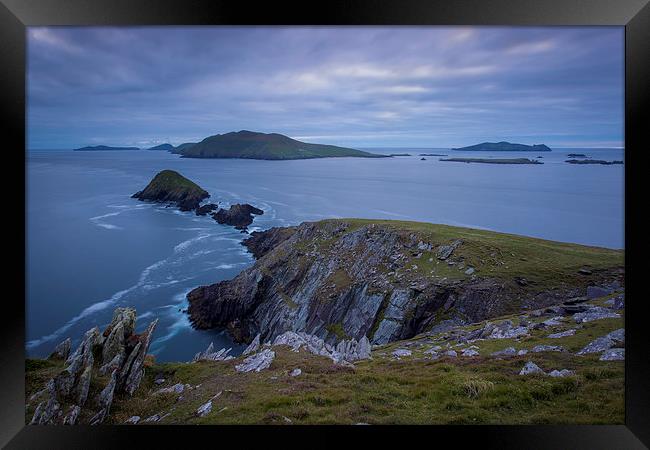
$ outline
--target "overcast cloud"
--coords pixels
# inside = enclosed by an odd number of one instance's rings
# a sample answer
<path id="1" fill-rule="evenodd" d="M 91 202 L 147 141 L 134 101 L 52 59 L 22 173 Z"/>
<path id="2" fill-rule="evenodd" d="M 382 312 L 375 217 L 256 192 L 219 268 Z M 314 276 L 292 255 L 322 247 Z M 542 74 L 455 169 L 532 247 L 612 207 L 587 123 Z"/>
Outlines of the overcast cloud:
<path id="1" fill-rule="evenodd" d="M 563 147 L 623 147 L 624 107 L 624 33 L 622 27 L 545 28 L 507 27 L 229 27 L 50 27 L 28 30 L 28 148 L 68 148 L 96 144 L 150 146 L 164 142 L 175 144 L 197 141 L 214 134 L 244 129 L 280 133 L 302 140 L 356 147 L 457 147 L 485 141 L 507 141 Z"/>

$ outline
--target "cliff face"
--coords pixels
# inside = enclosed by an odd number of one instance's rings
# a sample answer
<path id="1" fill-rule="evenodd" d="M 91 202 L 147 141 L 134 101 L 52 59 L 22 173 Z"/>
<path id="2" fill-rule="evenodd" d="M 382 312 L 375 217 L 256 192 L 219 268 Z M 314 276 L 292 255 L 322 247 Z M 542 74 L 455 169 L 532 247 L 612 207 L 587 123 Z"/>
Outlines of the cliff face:
<path id="1" fill-rule="evenodd" d="M 492 232 L 420 223 L 347 219 L 305 223 L 297 227 L 277 228 L 255 234 L 243 243 L 259 260 L 232 280 L 196 288 L 188 294 L 190 320 L 196 328 L 228 327 L 239 340 L 249 340 L 258 333 L 268 342 L 286 331 L 304 331 L 332 343 L 349 338 L 360 339 L 365 335 L 376 345 L 410 337 L 426 331 L 438 331 L 461 324 L 558 303 L 585 293 L 588 284 L 623 283 L 623 254 L 619 251 L 559 243 Z"/>

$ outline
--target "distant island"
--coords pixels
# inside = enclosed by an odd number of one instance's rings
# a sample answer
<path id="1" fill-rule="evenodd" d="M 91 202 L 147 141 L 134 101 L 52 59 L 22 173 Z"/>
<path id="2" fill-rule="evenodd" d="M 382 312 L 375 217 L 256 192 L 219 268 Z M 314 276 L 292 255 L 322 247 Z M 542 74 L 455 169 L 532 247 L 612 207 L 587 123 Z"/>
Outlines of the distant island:
<path id="1" fill-rule="evenodd" d="M 302 142 L 277 133 L 268 134 L 243 130 L 242 131 L 210 136 L 200 142 L 180 150 L 181 157 L 188 158 L 236 158 L 270 160 L 282 160 L 305 159 L 335 157 L 355 157 L 376 158 L 389 157 L 385 155 L 380 155 L 354 149 L 335 146 Z"/>
<path id="2" fill-rule="evenodd" d="M 460 151 L 524 151 L 547 152 L 553 151 L 549 147 L 543 144 L 529 145 L 505 142 L 492 143 L 490 142 L 485 142 L 483 143 L 460 148 L 454 148 L 451 150 Z"/>
<path id="3" fill-rule="evenodd" d="M 567 155 L 569 156 L 567 157 L 572 158 L 577 158 L 581 157 L 583 158 L 587 158 L 587 155 L 579 153 L 571 153 Z"/>
<path id="4" fill-rule="evenodd" d="M 393 154 L 387 155 L 391 157 L 396 157 L 411 156 L 410 154 L 406 153 L 395 153 L 397 154 Z"/>
<path id="5" fill-rule="evenodd" d="M 176 148 L 172 145 L 168 143 L 164 143 L 150 148 L 147 150 L 164 151 L 171 151 L 175 149 Z"/>
<path id="6" fill-rule="evenodd" d="M 424 153 L 422 154 L 417 155 L 420 156 L 440 156 L 438 157 L 448 156 L 448 154 L 444 154 L 428 153 Z"/>
<path id="7" fill-rule="evenodd" d="M 103 145 L 99 145 L 95 146 L 88 146 L 75 149 L 73 150 L 76 151 L 104 151 L 125 150 L 140 150 L 140 148 L 136 147 L 115 147 Z"/>
<path id="8" fill-rule="evenodd" d="M 543 164 L 542 162 L 525 158 L 496 159 L 484 158 L 454 158 L 442 159 L 441 157 L 440 161 L 460 162 L 469 163 L 475 163 L 498 164 Z"/>
<path id="9" fill-rule="evenodd" d="M 591 164 L 610 165 L 614 165 L 623 164 L 623 161 L 617 160 L 611 161 L 599 160 L 587 159 L 581 160 L 575 159 L 565 160 L 566 163 L 575 164 Z"/>

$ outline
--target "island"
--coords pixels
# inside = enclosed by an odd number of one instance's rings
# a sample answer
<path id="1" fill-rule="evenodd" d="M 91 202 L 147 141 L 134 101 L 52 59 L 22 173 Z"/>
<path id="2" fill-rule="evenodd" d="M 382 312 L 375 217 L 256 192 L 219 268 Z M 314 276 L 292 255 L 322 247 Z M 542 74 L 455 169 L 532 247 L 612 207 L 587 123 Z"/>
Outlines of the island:
<path id="1" fill-rule="evenodd" d="M 495 159 L 487 158 L 446 158 L 448 159 L 441 158 L 440 161 L 471 163 L 499 164 L 532 164 L 539 165 L 544 163 L 539 161 L 526 158 L 519 158 L 501 159 L 493 158 Z"/>
<path id="2" fill-rule="evenodd" d="M 444 154 L 430 153 L 424 153 L 422 154 L 417 155 L 420 156 L 436 156 L 441 157 L 448 156 L 448 154 Z"/>
<path id="3" fill-rule="evenodd" d="M 220 224 L 225 224 L 233 226 L 239 230 L 245 231 L 249 225 L 253 222 L 253 215 L 263 215 L 263 210 L 254 207 L 248 204 L 233 204 L 228 210 L 220 209 L 215 213 L 211 213 L 211 216 Z"/>
<path id="4" fill-rule="evenodd" d="M 395 154 L 390 154 L 387 156 L 394 157 L 408 157 L 413 156 L 407 153 L 397 153 Z"/>
<path id="5" fill-rule="evenodd" d="M 576 159 L 565 160 L 566 163 L 575 164 L 588 164 L 611 165 L 622 165 L 623 161 L 618 160 L 610 161 L 600 160 L 586 159 L 582 160 Z"/>
<path id="6" fill-rule="evenodd" d="M 567 157 L 572 158 L 587 158 L 587 155 L 579 153 L 571 153 L 567 155 L 569 156 Z"/>
<path id="7" fill-rule="evenodd" d="M 163 170 L 157 174 L 145 188 L 131 196 L 142 201 L 162 203 L 167 203 L 175 205 L 182 211 L 187 211 L 196 210 L 199 206 L 202 200 L 211 197 L 209 193 L 190 180 L 173 170 Z"/>
<path id="8" fill-rule="evenodd" d="M 503 141 L 496 143 L 486 142 L 470 146 L 459 148 L 453 148 L 454 151 L 524 151 L 547 152 L 553 151 L 549 147 L 543 144 L 529 145 L 507 142 Z"/>
<path id="9" fill-rule="evenodd" d="M 102 145 L 98 145 L 96 146 L 89 146 L 73 149 L 73 151 L 122 151 L 137 150 L 141 149 L 137 147 L 117 147 Z"/>
<path id="10" fill-rule="evenodd" d="M 274 132 L 269 134 L 243 130 L 242 131 L 216 135 L 208 137 L 200 142 L 185 148 L 179 152 L 183 158 L 233 158 L 271 160 L 283 160 L 342 157 L 384 158 L 388 155 L 380 155 L 354 149 L 321 144 L 305 143 Z"/>
<path id="11" fill-rule="evenodd" d="M 174 146 L 168 143 L 164 143 L 150 148 L 147 150 L 162 151 L 170 151 L 174 150 Z"/>

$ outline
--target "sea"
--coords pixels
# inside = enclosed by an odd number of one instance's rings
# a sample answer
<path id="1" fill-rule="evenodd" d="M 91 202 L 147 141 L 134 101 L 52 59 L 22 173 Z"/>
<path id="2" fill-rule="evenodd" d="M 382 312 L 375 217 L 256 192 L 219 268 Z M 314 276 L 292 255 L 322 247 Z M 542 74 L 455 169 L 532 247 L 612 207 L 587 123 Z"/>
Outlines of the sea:
<path id="1" fill-rule="evenodd" d="M 95 326 L 106 327 L 115 307 L 130 306 L 137 310 L 137 331 L 142 331 L 153 318 L 159 320 L 150 349 L 158 361 L 186 361 L 213 342 L 216 348 L 232 348 L 231 355 L 241 354 L 244 347 L 233 343 L 223 330 L 194 331 L 188 320 L 186 294 L 195 287 L 230 279 L 255 262 L 241 242 L 247 235 L 209 218 L 130 198 L 132 194 L 144 188 L 157 171 L 173 168 L 211 193 L 210 201 L 226 206 L 236 203 L 249 203 L 264 210 L 248 229 L 254 231 L 329 218 L 368 218 L 422 221 L 498 231 L 564 242 L 619 249 L 624 247 L 624 165 L 574 165 L 565 163 L 568 153 L 582 153 L 594 159 L 624 160 L 624 149 L 555 149 L 551 152 L 465 152 L 436 148 L 375 148 L 366 150 L 384 154 L 405 153 L 411 155 L 388 158 L 338 158 L 280 161 L 229 159 L 187 159 L 162 151 L 114 151 L 76 152 L 69 150 L 31 150 L 26 153 L 26 352 L 29 357 L 46 357 L 61 340 L 71 337 L 75 347 L 85 331 Z M 460 157 L 505 158 L 542 156 L 543 165 L 504 165 L 445 162 L 438 156 L 419 156 L 425 152 Z"/>

